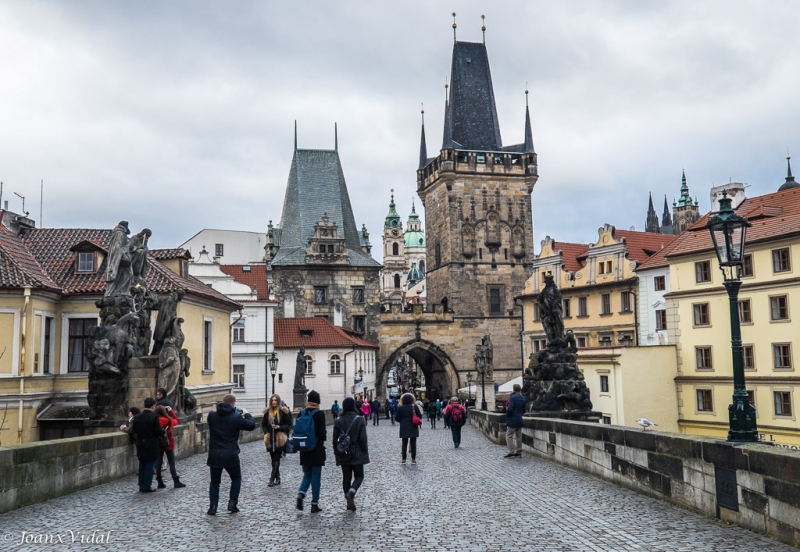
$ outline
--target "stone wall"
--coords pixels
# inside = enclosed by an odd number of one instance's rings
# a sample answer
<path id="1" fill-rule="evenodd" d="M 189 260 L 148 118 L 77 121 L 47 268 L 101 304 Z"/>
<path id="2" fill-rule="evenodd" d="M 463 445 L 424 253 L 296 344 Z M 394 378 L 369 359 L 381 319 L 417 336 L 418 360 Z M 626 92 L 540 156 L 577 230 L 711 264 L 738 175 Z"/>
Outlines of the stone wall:
<path id="1" fill-rule="evenodd" d="M 0 447 L 0 514 L 138 473 L 138 464 L 135 447 L 130 437 L 121 432 Z M 193 421 L 174 427 L 175 454 L 178 459 L 207 452 L 209 435 L 207 423 Z M 261 415 L 255 417 L 256 430 L 241 433 L 240 443 L 264 439 L 260 427 Z M 330 412 L 326 412 L 327 425 L 333 424 Z"/>
<path id="2" fill-rule="evenodd" d="M 757 443 L 749 444 L 734 444 L 718 439 L 597 424 L 526 417 L 522 440 L 525 451 L 594 475 L 639 492 L 730 523 L 739 525 L 794 545 L 800 545 L 800 452 Z M 505 415 L 471 410 L 470 423 L 495 443 L 505 443 Z M 727 498 L 731 501 L 727 507 L 719 504 Z"/>

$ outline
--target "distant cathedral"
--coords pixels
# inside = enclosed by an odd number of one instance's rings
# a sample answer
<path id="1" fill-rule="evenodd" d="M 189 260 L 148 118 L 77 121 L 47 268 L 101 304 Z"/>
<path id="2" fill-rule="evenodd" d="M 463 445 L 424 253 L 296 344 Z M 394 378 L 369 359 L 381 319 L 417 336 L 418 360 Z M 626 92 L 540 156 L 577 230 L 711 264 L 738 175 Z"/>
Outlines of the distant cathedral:
<path id="1" fill-rule="evenodd" d="M 664 209 L 660 225 L 659 220 L 653 205 L 652 194 L 650 194 L 649 204 L 645 228 L 645 232 L 669 234 L 679 234 L 693 224 L 700 218 L 699 207 L 699 203 L 696 198 L 694 200 L 689 194 L 689 189 L 686 181 L 685 170 L 682 175 L 682 183 L 680 196 L 677 201 L 673 201 L 673 210 L 671 215 L 670 213 L 666 195 L 664 201 Z"/>
<path id="2" fill-rule="evenodd" d="M 388 213 L 385 219 L 383 238 L 383 248 L 384 264 L 381 274 L 381 303 L 388 308 L 392 304 L 405 304 L 410 296 L 416 302 L 425 302 L 425 295 L 426 241 L 420 218 L 416 211 L 414 202 L 404 231 L 401 219 L 396 210 L 396 205 L 392 194 Z"/>

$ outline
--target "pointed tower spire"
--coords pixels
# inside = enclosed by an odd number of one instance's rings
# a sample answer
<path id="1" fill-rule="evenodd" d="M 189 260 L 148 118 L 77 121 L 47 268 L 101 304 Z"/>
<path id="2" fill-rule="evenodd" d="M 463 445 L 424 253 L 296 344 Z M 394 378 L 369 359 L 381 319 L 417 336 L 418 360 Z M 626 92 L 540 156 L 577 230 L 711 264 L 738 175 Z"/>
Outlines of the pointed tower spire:
<path id="1" fill-rule="evenodd" d="M 684 169 L 682 172 L 682 184 L 680 189 L 681 193 L 677 203 L 678 206 L 682 206 L 693 205 L 693 201 L 689 193 L 689 189 L 687 183 Z"/>
<path id="2" fill-rule="evenodd" d="M 659 224 L 658 217 L 655 211 L 652 198 L 652 193 L 650 193 L 648 210 L 645 228 L 645 232 L 656 233 L 660 233 L 660 229 Z"/>
<path id="3" fill-rule="evenodd" d="M 450 149 L 454 147 L 452 141 L 452 117 L 448 95 L 448 85 L 446 81 L 445 86 L 445 100 L 446 98 L 445 111 L 444 124 L 442 149 Z"/>
<path id="4" fill-rule="evenodd" d="M 783 184 L 779 187 L 779 191 L 797 187 L 800 187 L 800 183 L 796 182 L 795 178 L 792 173 L 791 166 L 790 162 L 791 156 L 787 155 L 786 157 L 787 161 L 787 175 Z"/>
<path id="5" fill-rule="evenodd" d="M 335 146 L 334 151 L 338 152 L 338 125 L 335 121 Z"/>
<path id="6" fill-rule="evenodd" d="M 524 144 L 523 153 L 534 153 L 534 147 L 533 143 L 531 125 L 529 111 L 528 96 L 529 92 L 527 88 L 527 82 L 526 84 L 525 96 L 526 104 L 525 133 L 525 140 Z"/>
<path id="7" fill-rule="evenodd" d="M 667 197 L 665 193 L 664 202 L 664 206 L 662 218 L 662 227 L 672 227 L 672 222 L 671 211 L 670 213 Z"/>
<path id="8" fill-rule="evenodd" d="M 422 118 L 421 135 L 420 152 L 419 169 L 424 168 L 427 163 L 427 152 L 425 132 L 424 119 L 424 105 L 421 114 Z"/>
<path id="9" fill-rule="evenodd" d="M 294 124 L 294 150 L 296 153 L 297 149 L 297 122 L 295 119 Z"/>

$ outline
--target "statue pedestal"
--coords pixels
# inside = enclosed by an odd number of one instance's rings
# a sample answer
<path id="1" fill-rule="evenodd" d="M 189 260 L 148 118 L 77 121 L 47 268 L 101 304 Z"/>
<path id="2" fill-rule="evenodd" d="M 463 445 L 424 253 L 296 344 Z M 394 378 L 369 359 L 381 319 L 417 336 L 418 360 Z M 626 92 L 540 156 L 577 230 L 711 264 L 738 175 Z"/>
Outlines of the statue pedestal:
<path id="1" fill-rule="evenodd" d="M 146 356 L 130 359 L 128 366 L 128 388 L 126 397 L 127 407 L 135 406 L 139 408 L 143 408 L 144 400 L 149 397 L 155 398 L 157 384 L 159 365 L 158 356 Z"/>
<path id="2" fill-rule="evenodd" d="M 307 402 L 307 398 L 308 388 L 293 388 L 293 412 L 298 412 L 305 407 Z"/>
<path id="3" fill-rule="evenodd" d="M 493 379 L 485 379 L 485 398 L 487 405 L 487 412 L 496 412 L 495 397 L 495 393 L 494 389 L 495 383 Z M 483 397 L 483 392 L 480 380 L 479 379 L 475 396 L 475 407 L 481 410 Z"/>

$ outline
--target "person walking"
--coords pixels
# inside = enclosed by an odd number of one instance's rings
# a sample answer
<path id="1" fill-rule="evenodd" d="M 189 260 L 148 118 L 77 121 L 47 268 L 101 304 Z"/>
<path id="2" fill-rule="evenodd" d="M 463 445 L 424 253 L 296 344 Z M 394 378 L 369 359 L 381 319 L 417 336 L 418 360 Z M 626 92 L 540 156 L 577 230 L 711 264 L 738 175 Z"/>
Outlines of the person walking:
<path id="1" fill-rule="evenodd" d="M 389 413 L 390 400 L 387 398 L 384 405 L 385 415 L 386 420 L 390 419 L 390 411 Z"/>
<path id="2" fill-rule="evenodd" d="M 442 418 L 442 409 L 443 409 L 441 400 L 437 398 L 436 402 L 437 414 L 437 420 L 441 420 Z"/>
<path id="3" fill-rule="evenodd" d="M 446 408 L 444 412 L 445 423 L 451 429 L 453 441 L 455 448 L 459 448 L 461 441 L 461 428 L 466 424 L 467 413 L 465 408 L 459 403 L 459 399 L 455 396 L 451 398 L 450 403 Z"/>
<path id="4" fill-rule="evenodd" d="M 156 402 L 151 396 L 144 400 L 144 409 L 134 417 L 131 423 L 133 427 L 132 432 L 136 438 L 137 457 L 139 461 L 139 492 L 145 493 L 156 492 L 152 487 L 154 471 L 161 456 L 160 439 L 164 432 L 154 411 Z"/>
<path id="5" fill-rule="evenodd" d="M 401 464 L 406 464 L 407 458 L 407 453 L 410 447 L 412 464 L 416 464 L 417 448 L 416 446 L 419 435 L 419 427 L 423 413 L 420 408 L 416 405 L 414 395 L 407 393 L 401 397 L 401 404 L 397 411 L 395 418 L 400 425 L 399 432 L 399 436 L 402 441 L 402 459 Z M 413 418 L 415 414 L 419 419 L 419 426 L 413 423 Z"/>
<path id="6" fill-rule="evenodd" d="M 431 426 L 431 430 L 436 428 L 437 415 L 437 411 L 436 402 L 431 401 L 428 406 L 429 412 L 429 418 Z"/>
<path id="7" fill-rule="evenodd" d="M 371 412 L 370 402 L 369 401 L 365 399 L 362 404 L 361 408 L 361 412 L 365 420 L 365 422 L 368 421 L 370 416 Z"/>
<path id="8" fill-rule="evenodd" d="M 373 425 L 379 425 L 379 420 L 380 410 L 381 404 L 377 396 L 372 402 L 370 406 L 371 408 L 373 420 Z"/>
<path id="9" fill-rule="evenodd" d="M 338 400 L 335 400 L 333 405 L 331 407 L 331 411 L 334 421 L 339 417 L 340 413 L 340 407 L 338 403 Z"/>
<path id="10" fill-rule="evenodd" d="M 508 406 L 506 412 L 506 424 L 507 428 L 506 432 L 507 444 L 509 452 L 504 458 L 520 457 L 522 453 L 522 439 L 523 415 L 525 411 L 526 403 L 526 399 L 521 393 L 521 386 L 514 383 L 512 395 L 510 396 Z"/>
<path id="11" fill-rule="evenodd" d="M 343 412 L 340 418 L 334 423 L 333 432 L 333 439 L 336 462 L 342 469 L 342 485 L 348 510 L 356 511 L 354 498 L 364 479 L 364 465 L 370 462 L 368 451 L 366 424 L 356 412 L 354 399 L 347 397 L 342 404 Z M 345 435 L 349 436 L 351 451 L 346 458 L 336 453 L 340 439 Z"/>
<path id="12" fill-rule="evenodd" d="M 392 398 L 389 404 L 388 411 L 389 412 L 392 425 L 395 425 L 395 417 L 398 406 L 398 401 L 394 398 Z"/>
<path id="13" fill-rule="evenodd" d="M 320 394 L 312 389 L 307 396 L 307 403 L 305 409 L 301 411 L 301 416 L 305 413 L 310 414 L 313 418 L 316 441 L 316 446 L 312 451 L 300 452 L 300 462 L 303 472 L 303 477 L 298 491 L 296 508 L 303 511 L 305 497 L 310 485 L 312 492 L 311 513 L 316 513 L 323 510 L 318 506 L 321 483 L 321 474 L 326 458 L 325 443 L 327 436 L 324 411 L 319 410 Z"/>
<path id="14" fill-rule="evenodd" d="M 264 409 L 261 427 L 264 435 L 264 442 L 271 459 L 271 474 L 268 487 L 280 485 L 280 463 L 292 424 L 292 418 L 288 407 L 283 406 L 279 395 L 273 394 L 269 401 L 269 405 Z"/>
<path id="15" fill-rule="evenodd" d="M 216 405 L 216 410 L 209 413 L 207 419 L 209 430 L 209 445 L 207 463 L 210 469 L 209 504 L 208 515 L 216 515 L 219 499 L 221 479 L 223 470 L 227 472 L 231 480 L 228 508 L 228 512 L 235 513 L 239 512 L 238 503 L 242 480 L 241 467 L 239 457 L 240 449 L 238 443 L 240 431 L 251 431 L 255 429 L 255 422 L 251 414 L 245 409 L 236 408 L 236 396 L 229 394 L 224 396 L 222 401 Z"/>
<path id="16" fill-rule="evenodd" d="M 177 473 L 174 453 L 175 443 L 173 429 L 179 422 L 174 410 L 170 407 L 158 405 L 155 410 L 160 425 L 166 433 L 168 437 L 168 446 L 163 449 L 163 453 L 166 457 L 173 481 L 175 489 L 187 487 L 181 482 Z M 156 471 L 157 488 L 166 488 L 162 477 L 163 465 L 161 461 L 158 461 Z"/>

